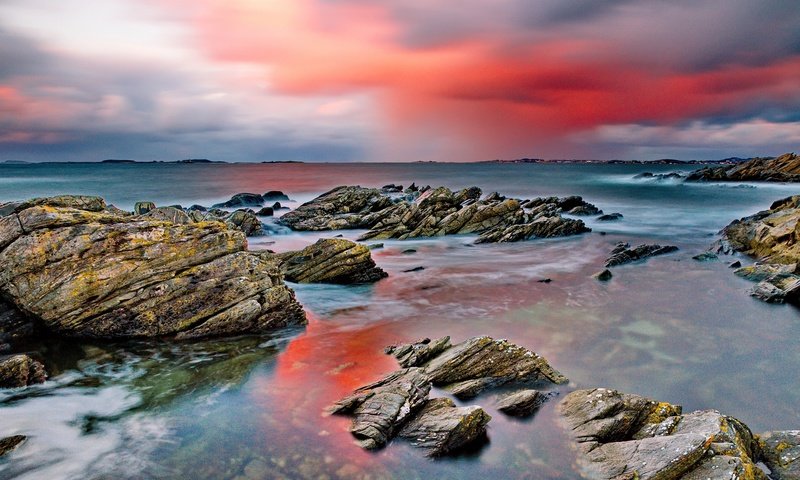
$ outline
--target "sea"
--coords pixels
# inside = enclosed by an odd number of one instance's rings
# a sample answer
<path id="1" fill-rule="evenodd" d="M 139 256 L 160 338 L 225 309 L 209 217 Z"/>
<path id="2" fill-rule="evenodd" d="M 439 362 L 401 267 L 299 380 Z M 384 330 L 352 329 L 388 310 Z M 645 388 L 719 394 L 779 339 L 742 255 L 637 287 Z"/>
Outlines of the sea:
<path id="1" fill-rule="evenodd" d="M 0 436 L 27 434 L 28 442 L 0 460 L 0 479 L 441 479 L 579 479 L 576 451 L 555 411 L 556 397 L 528 420 L 509 417 L 496 410 L 497 392 L 458 405 L 480 404 L 492 416 L 486 440 L 457 455 L 431 459 L 399 439 L 378 451 L 362 451 L 348 431 L 349 418 L 324 414 L 325 408 L 351 391 L 398 368 L 395 360 L 382 351 L 387 345 L 449 335 L 455 343 L 479 335 L 504 338 L 539 353 L 571 381 L 559 389 L 562 395 L 577 388 L 607 387 L 681 405 L 685 412 L 711 408 L 743 420 L 754 432 L 800 428 L 800 348 L 800 309 L 763 303 L 748 295 L 752 284 L 733 275 L 730 263 L 755 261 L 738 254 L 703 263 L 691 258 L 712 246 L 722 228 L 735 219 L 766 209 L 774 200 L 800 193 L 798 185 L 757 183 L 687 183 L 674 179 L 637 177 L 642 173 L 685 173 L 699 166 L 630 164 L 283 164 L 0 164 L 0 202 L 61 194 L 99 195 L 119 208 L 131 210 L 136 201 L 151 201 L 159 205 L 212 205 L 240 192 L 284 191 L 292 200 L 282 204 L 295 207 L 340 184 L 376 187 L 391 184 L 480 188 L 514 198 L 579 195 L 608 213 L 621 212 L 623 219 L 610 223 L 582 217 L 593 232 L 578 236 L 500 244 L 474 244 L 475 235 L 387 241 L 371 255 L 390 276 L 372 285 L 291 285 L 308 314 L 309 326 L 266 335 L 188 342 L 165 340 L 110 342 L 41 340 L 19 347 L 41 352 L 50 373 L 46 383 L 21 390 L 0 390 Z M 293 232 L 264 217 L 268 235 L 249 238 L 249 249 L 294 250 L 339 233 L 354 240 L 363 231 Z M 613 268 L 613 279 L 603 283 L 592 278 L 617 243 L 677 245 L 679 252 Z M 446 391 L 434 389 L 434 396 L 450 396 Z"/>

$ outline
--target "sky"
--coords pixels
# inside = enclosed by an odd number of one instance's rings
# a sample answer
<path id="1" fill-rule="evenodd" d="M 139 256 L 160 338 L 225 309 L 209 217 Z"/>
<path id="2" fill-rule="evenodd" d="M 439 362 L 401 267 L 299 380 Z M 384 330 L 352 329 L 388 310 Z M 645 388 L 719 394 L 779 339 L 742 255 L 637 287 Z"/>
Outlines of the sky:
<path id="1" fill-rule="evenodd" d="M 0 0 L 0 160 L 53 161 L 92 161 L 110 158 L 161 160 L 196 158 L 230 161 L 469 161 L 522 158 L 643 159 L 704 159 L 776 155 L 800 148 L 800 3 L 795 0 L 105 0 Z"/>

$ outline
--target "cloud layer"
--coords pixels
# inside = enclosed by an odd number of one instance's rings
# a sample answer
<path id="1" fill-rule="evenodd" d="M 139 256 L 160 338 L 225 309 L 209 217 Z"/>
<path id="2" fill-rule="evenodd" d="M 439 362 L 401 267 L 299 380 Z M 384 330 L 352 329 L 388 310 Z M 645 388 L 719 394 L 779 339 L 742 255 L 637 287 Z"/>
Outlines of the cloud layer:
<path id="1" fill-rule="evenodd" d="M 800 9 L 794 1 L 764 0 L 639 1 L 473 0 L 450 1 L 330 0 L 173 0 L 142 2 L 111 0 L 98 13 L 79 9 L 77 0 L 63 0 L 63 18 L 51 26 L 54 13 L 43 0 L 11 0 L 0 7 L 0 158 L 59 159 L 211 157 L 230 160 L 280 160 L 465 161 L 536 156 L 550 158 L 709 158 L 733 155 L 776 154 L 796 148 L 800 106 Z"/>

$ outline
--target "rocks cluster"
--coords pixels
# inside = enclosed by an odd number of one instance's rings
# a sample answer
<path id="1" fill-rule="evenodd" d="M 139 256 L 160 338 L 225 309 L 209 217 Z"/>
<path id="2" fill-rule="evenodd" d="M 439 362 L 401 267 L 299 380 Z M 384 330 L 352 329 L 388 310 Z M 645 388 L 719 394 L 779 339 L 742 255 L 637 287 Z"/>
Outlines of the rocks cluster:
<path id="1" fill-rule="evenodd" d="M 700 169 L 692 173 L 686 178 L 690 181 L 760 181 L 783 182 L 800 182 L 800 157 L 793 153 L 787 153 L 775 158 L 756 158 L 735 165 Z"/>
<path id="2" fill-rule="evenodd" d="M 165 336 L 187 338 L 267 331 L 281 326 L 305 324 L 305 315 L 290 289 L 284 285 L 281 272 L 273 258 L 246 251 L 245 234 L 217 221 L 187 222 L 173 210 L 151 209 L 142 215 L 131 215 L 110 207 L 99 197 L 61 196 L 0 205 L 0 296 L 50 332 L 66 336 L 106 338 Z"/>
<path id="3" fill-rule="evenodd" d="M 485 435 L 485 427 L 492 418 L 479 406 L 456 407 L 452 400 L 445 398 L 428 399 L 432 385 L 444 388 L 460 398 L 472 398 L 487 389 L 502 386 L 525 385 L 533 383 L 562 384 L 567 382 L 566 378 L 550 366 L 546 360 L 533 352 L 503 340 L 495 340 L 484 335 L 452 346 L 448 336 L 434 341 L 426 339 L 419 342 L 387 347 L 386 352 L 395 356 L 403 369 L 395 371 L 377 382 L 360 388 L 331 407 L 329 413 L 343 413 L 353 415 L 350 430 L 363 448 L 379 448 L 396 436 L 407 439 L 414 445 L 426 450 L 428 455 L 443 455 L 475 442 Z M 503 399 L 502 407 L 513 414 L 530 414 L 550 396 L 528 390 Z"/>
<path id="4" fill-rule="evenodd" d="M 295 230 L 333 230 L 351 228 L 369 229 L 360 239 L 402 239 L 460 234 L 478 234 L 477 243 L 518 241 L 530 238 L 574 235 L 590 231 L 581 220 L 562 217 L 562 213 L 577 215 L 594 215 L 602 212 L 579 197 L 543 198 L 526 201 L 506 198 L 494 193 L 482 198 L 480 188 L 472 187 L 455 192 L 445 187 L 406 190 L 406 196 L 392 198 L 383 190 L 342 185 L 282 216 L 279 222 Z"/>
<path id="5" fill-rule="evenodd" d="M 288 196 L 282 192 L 278 191 L 270 191 L 263 194 L 247 193 L 238 193 L 233 195 L 231 199 L 225 202 L 213 205 L 212 208 L 230 208 L 253 207 L 261 207 L 267 202 L 272 201 L 289 200 Z"/>
<path id="6" fill-rule="evenodd" d="M 569 432 L 577 444 L 579 469 L 586 478 L 606 479 L 655 479 L 662 480 L 685 479 L 737 479 L 741 480 L 768 479 L 767 474 L 756 465 L 761 461 L 769 468 L 773 479 L 797 479 L 800 472 L 800 435 L 797 431 L 771 432 L 758 437 L 741 421 L 713 410 L 703 410 L 684 414 L 680 406 L 603 388 L 572 391 L 557 407 Z"/>
<path id="7" fill-rule="evenodd" d="M 605 263 L 605 267 L 611 267 L 642 260 L 650 257 L 674 252 L 679 248 L 675 246 L 663 246 L 656 244 L 643 244 L 633 248 L 627 243 L 619 243 L 611 252 L 610 256 Z"/>
<path id="8" fill-rule="evenodd" d="M 300 251 L 277 254 L 284 277 L 288 281 L 300 283 L 323 283 L 348 284 L 371 283 L 386 277 L 387 273 L 377 266 L 372 258 L 368 247 L 342 238 L 322 239 Z"/>
<path id="9" fill-rule="evenodd" d="M 800 304 L 800 196 L 792 196 L 773 203 L 769 209 L 735 221 L 723 229 L 723 241 L 717 250 L 727 253 L 738 251 L 758 258 L 763 264 L 737 269 L 735 274 L 757 283 L 750 293 L 757 298 L 772 303 L 789 303 Z"/>

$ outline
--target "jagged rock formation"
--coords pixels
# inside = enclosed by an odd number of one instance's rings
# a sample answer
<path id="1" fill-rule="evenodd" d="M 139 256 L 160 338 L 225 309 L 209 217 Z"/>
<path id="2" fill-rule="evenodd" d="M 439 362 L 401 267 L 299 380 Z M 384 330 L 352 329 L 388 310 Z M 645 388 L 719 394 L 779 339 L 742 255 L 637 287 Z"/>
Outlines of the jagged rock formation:
<path id="1" fill-rule="evenodd" d="M 347 284 L 370 283 L 386 277 L 387 273 L 377 266 L 371 257 L 369 248 L 364 245 L 340 238 L 322 239 L 300 251 L 278 254 L 281 268 L 287 281 L 302 283 L 330 283 Z"/>
<path id="2" fill-rule="evenodd" d="M 525 385 L 536 383 L 559 384 L 566 383 L 567 379 L 549 365 L 547 361 L 533 352 L 503 340 L 496 340 L 485 336 L 471 339 L 456 345 L 451 345 L 448 336 L 434 341 L 427 339 L 414 343 L 387 347 L 386 352 L 395 356 L 405 368 L 394 372 L 374 383 L 360 388 L 331 407 L 329 412 L 351 414 L 354 418 L 350 430 L 364 448 L 379 448 L 396 435 L 409 439 L 416 445 L 426 449 L 429 455 L 442 455 L 484 437 L 485 428 L 491 417 L 478 406 L 456 408 L 451 400 L 440 398 L 427 400 L 432 385 L 440 386 L 473 397 L 487 388 L 513 384 Z"/>
<path id="3" fill-rule="evenodd" d="M 359 240 L 396 238 L 402 239 L 460 234 L 479 234 L 478 243 L 518 241 L 530 238 L 572 235 L 590 231 L 581 220 L 563 218 L 560 213 L 592 214 L 600 210 L 577 197 L 538 199 L 526 202 L 525 208 L 518 199 L 507 199 L 495 193 L 481 199 L 481 189 L 473 187 L 454 192 L 445 187 L 410 190 L 406 196 L 393 199 L 382 190 L 343 186 L 334 189 L 286 214 L 279 221 L 294 230 L 331 230 L 347 228 L 370 228 Z"/>
<path id="4" fill-rule="evenodd" d="M 677 246 L 663 246 L 655 244 L 651 245 L 645 244 L 640 245 L 634 248 L 630 248 L 629 244 L 625 243 L 619 243 L 612 251 L 610 256 L 605 263 L 605 267 L 609 267 L 616 266 L 641 260 L 654 256 L 670 253 L 678 250 Z"/>
<path id="5" fill-rule="evenodd" d="M 283 284 L 282 277 L 275 261 L 262 255 L 247 252 L 245 234 L 220 222 L 175 223 L 150 217 L 121 214 L 108 208 L 100 197 L 61 196 L 0 205 L 0 295 L 29 317 L 36 319 L 49 331 L 68 336 L 103 337 L 177 336 L 181 338 L 259 332 L 285 326 L 305 323 L 305 316 L 292 291 Z"/>
<path id="6" fill-rule="evenodd" d="M 756 158 L 735 165 L 701 169 L 692 173 L 687 177 L 687 181 L 761 181 L 784 182 L 800 182 L 800 157 L 793 153 L 787 153 L 775 158 Z"/>
<path id="7" fill-rule="evenodd" d="M 46 378 L 44 366 L 38 361 L 25 354 L 18 354 L 0 357 L 0 388 L 16 388 L 44 382 Z"/>
<path id="8" fill-rule="evenodd" d="M 719 250 L 723 252 L 738 251 L 758 258 L 767 264 L 742 268 L 736 271 L 738 275 L 758 283 L 751 292 L 754 296 L 762 300 L 775 303 L 791 303 L 800 304 L 800 242 L 800 196 L 793 196 L 774 202 L 769 209 L 741 219 L 736 220 L 722 230 L 723 240 Z"/>
<path id="9" fill-rule="evenodd" d="M 796 480 L 800 479 L 800 430 L 791 430 L 789 431 L 779 431 L 762 433 L 759 437 L 759 442 L 762 453 L 762 460 L 770 470 L 770 475 L 773 480 Z"/>
<path id="10" fill-rule="evenodd" d="M 766 475 L 755 465 L 759 458 L 759 444 L 747 426 L 735 418 L 710 410 L 682 414 L 682 408 L 678 406 L 608 389 L 574 390 L 557 406 L 569 432 L 578 444 L 578 468 L 587 478 L 610 479 L 670 480 L 675 479 L 737 479 L 742 480 L 767 479 Z"/>

